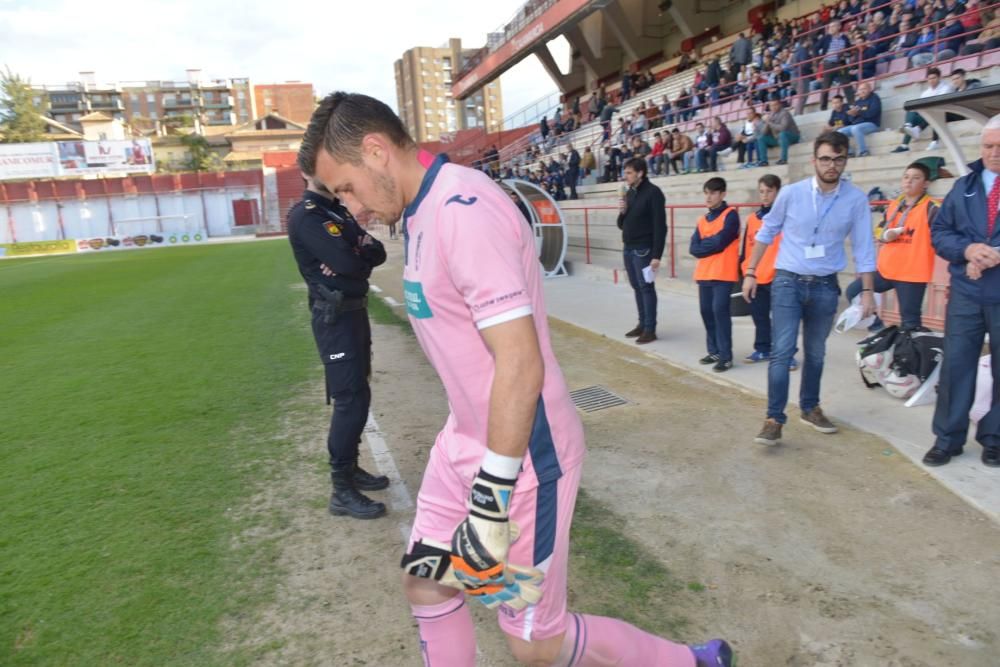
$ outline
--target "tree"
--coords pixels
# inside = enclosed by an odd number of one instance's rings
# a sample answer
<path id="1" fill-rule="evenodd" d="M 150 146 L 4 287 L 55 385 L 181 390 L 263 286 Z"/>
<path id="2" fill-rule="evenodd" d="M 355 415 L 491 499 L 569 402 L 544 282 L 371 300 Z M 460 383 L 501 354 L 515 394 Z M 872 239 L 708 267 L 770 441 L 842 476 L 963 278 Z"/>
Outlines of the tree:
<path id="1" fill-rule="evenodd" d="M 224 170 L 224 165 L 218 154 L 212 151 L 205 137 L 192 133 L 181 137 L 180 141 L 187 149 L 191 156 L 187 166 L 191 171 L 206 172 L 215 172 Z"/>
<path id="2" fill-rule="evenodd" d="M 13 73 L 8 67 L 5 72 L 0 72 L 0 130 L 3 136 L 0 140 L 5 143 L 17 143 L 45 141 L 45 123 L 32 101 L 34 94 L 28 81 Z"/>

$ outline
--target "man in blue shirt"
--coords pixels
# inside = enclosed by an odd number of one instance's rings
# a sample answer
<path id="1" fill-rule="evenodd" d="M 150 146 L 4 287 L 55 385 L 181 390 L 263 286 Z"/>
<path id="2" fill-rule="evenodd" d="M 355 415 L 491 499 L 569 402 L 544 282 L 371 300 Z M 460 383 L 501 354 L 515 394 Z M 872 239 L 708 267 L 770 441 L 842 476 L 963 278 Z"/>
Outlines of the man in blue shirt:
<path id="1" fill-rule="evenodd" d="M 994 388 L 990 410 L 978 422 L 976 440 L 983 446 L 982 461 L 986 466 L 1000 467 L 1000 404 L 997 399 L 997 388 L 1000 384 L 1000 213 L 1000 114 L 988 120 L 981 137 L 981 159 L 969 165 L 971 172 L 956 181 L 931 225 L 932 243 L 938 255 L 949 262 L 951 284 L 946 314 L 944 351 L 932 428 L 936 437 L 934 446 L 924 455 L 923 462 L 930 467 L 944 465 L 963 451 L 969 428 L 969 412 L 975 396 L 977 369 L 985 335 L 989 334 Z"/>
<path id="2" fill-rule="evenodd" d="M 847 113 L 851 120 L 850 124 L 837 131 L 849 137 L 853 137 L 859 149 L 858 156 L 864 157 L 869 155 L 865 137 L 869 134 L 880 130 L 882 109 L 880 99 L 877 94 L 873 93 L 872 86 L 868 81 L 858 85 L 858 96 L 853 105 L 848 109 Z"/>
<path id="3" fill-rule="evenodd" d="M 826 132 L 814 141 L 813 163 L 815 176 L 782 188 L 772 209 L 765 217 L 745 273 L 742 292 L 749 303 L 757 293 L 756 268 L 767 248 L 781 232 L 782 238 L 775 265 L 777 270 L 771 289 L 773 330 L 772 349 L 769 361 L 767 418 L 755 442 L 771 446 L 780 442 L 789 390 L 789 363 L 795 351 L 801 321 L 805 354 L 800 390 L 801 421 L 823 433 L 835 433 L 838 429 L 825 416 L 820 407 L 820 385 L 825 353 L 825 342 L 831 330 L 840 295 L 836 274 L 846 268 L 845 240 L 849 238 L 854 255 L 855 268 L 862 278 L 861 300 L 865 318 L 874 311 L 873 285 L 875 266 L 875 250 L 868 199 L 863 191 L 841 178 L 847 164 L 848 138 L 837 132 Z"/>

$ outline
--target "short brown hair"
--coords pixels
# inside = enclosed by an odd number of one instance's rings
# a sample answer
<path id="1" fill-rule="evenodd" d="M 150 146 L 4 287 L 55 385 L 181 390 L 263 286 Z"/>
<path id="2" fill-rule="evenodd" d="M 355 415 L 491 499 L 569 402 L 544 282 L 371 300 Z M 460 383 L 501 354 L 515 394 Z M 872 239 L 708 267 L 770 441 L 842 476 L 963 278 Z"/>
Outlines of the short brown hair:
<path id="1" fill-rule="evenodd" d="M 415 144 L 399 118 L 386 104 L 372 97 L 357 93 L 335 92 L 326 96 L 313 113 L 302 141 L 297 160 L 299 168 L 306 174 L 311 176 L 315 173 L 317 154 L 321 147 L 338 160 L 356 165 L 361 162 L 360 143 L 367 134 L 382 133 L 399 148 L 413 148 Z"/>
<path id="2" fill-rule="evenodd" d="M 847 154 L 849 150 L 849 139 L 843 134 L 836 131 L 826 132 L 819 135 L 814 142 L 814 157 L 818 152 L 819 148 L 823 145 L 828 145 L 838 154 Z"/>

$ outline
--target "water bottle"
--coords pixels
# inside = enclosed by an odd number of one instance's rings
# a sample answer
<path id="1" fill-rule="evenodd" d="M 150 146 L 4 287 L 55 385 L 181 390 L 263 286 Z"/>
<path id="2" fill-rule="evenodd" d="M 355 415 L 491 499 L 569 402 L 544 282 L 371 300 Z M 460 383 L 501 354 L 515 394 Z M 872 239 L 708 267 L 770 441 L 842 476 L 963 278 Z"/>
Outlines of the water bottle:
<path id="1" fill-rule="evenodd" d="M 619 185 L 619 207 L 620 211 L 624 212 L 625 208 L 626 199 L 627 191 L 627 186 L 624 182 Z"/>

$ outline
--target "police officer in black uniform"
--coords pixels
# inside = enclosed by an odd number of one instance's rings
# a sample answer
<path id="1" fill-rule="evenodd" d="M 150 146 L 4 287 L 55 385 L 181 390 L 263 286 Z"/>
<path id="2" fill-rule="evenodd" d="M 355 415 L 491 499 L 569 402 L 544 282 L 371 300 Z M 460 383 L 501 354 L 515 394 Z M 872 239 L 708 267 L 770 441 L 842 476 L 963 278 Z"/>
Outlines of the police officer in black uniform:
<path id="1" fill-rule="evenodd" d="M 333 399 L 334 405 L 328 442 L 333 488 L 329 513 L 363 519 L 377 518 L 385 513 L 385 504 L 370 499 L 360 492 L 385 489 L 389 483 L 388 477 L 371 475 L 358 466 L 358 448 L 369 410 L 371 395 L 369 384 L 371 357 L 371 333 L 367 310 L 368 279 L 374 267 L 385 262 L 386 254 L 382 244 L 367 233 L 333 195 L 319 184 L 306 177 L 307 188 L 301 201 L 291 208 L 288 217 L 288 235 L 299 270 L 308 287 L 308 302 L 312 317 L 312 328 L 320 356 L 325 368 L 327 402 Z"/>

